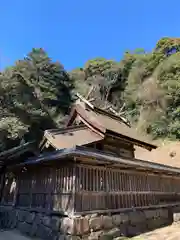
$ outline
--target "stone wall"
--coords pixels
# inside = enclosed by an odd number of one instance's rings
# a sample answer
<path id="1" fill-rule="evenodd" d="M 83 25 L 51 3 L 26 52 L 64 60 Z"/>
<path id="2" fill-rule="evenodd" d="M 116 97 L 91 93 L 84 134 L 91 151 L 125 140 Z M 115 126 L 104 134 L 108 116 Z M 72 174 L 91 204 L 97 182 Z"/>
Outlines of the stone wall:
<path id="1" fill-rule="evenodd" d="M 179 222 L 180 220 L 180 207 L 174 207 L 172 210 L 173 218 L 173 222 Z"/>
<path id="2" fill-rule="evenodd" d="M 46 240 L 72 240 L 81 240 L 79 239 L 95 240 L 99 239 L 104 240 L 111 240 L 117 237 L 122 236 L 133 236 L 143 232 L 157 228 L 162 226 L 167 225 L 172 223 L 172 217 L 170 213 L 171 211 L 167 209 L 146 210 L 142 211 L 134 211 L 123 213 L 108 215 L 103 215 L 93 214 L 89 215 L 72 217 L 72 218 L 66 216 L 44 215 L 46 214 L 29 211 L 25 211 L 18 209 L 14 209 L 10 208 L 0 207 L 0 221 L 1 227 L 6 228 L 15 228 L 19 229 L 22 233 L 33 237 L 37 237 Z"/>

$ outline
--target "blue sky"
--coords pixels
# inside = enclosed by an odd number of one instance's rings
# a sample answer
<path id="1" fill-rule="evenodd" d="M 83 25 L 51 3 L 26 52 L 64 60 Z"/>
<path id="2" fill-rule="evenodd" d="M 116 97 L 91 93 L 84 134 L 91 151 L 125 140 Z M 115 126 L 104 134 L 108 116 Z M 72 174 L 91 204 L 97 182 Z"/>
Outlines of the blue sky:
<path id="1" fill-rule="evenodd" d="M 160 38 L 165 36 L 180 37 L 180 13 L 179 15 L 180 3 L 178 0 L 153 0 L 149 1 L 143 0 L 74 0 L 31 0 L 27 1 L 23 0 L 9 1 L 2 0 L 0 10 L 0 21 L 1 25 L 0 36 L 0 69 L 12 64 L 18 59 L 22 59 L 33 47 L 43 47 L 54 61 L 58 60 L 64 65 L 67 70 L 83 66 L 87 60 L 97 57 L 120 60 L 124 51 L 139 48 L 144 48 L 147 50 L 151 50 Z"/>

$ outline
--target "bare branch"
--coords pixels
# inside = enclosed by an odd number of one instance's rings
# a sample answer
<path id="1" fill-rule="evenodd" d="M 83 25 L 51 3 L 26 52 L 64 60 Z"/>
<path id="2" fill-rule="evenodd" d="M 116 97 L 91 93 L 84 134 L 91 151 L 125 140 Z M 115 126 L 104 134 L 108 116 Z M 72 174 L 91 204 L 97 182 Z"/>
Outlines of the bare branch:
<path id="1" fill-rule="evenodd" d="M 91 86 L 91 87 L 88 92 L 86 96 L 86 99 L 88 99 L 92 91 L 94 90 L 95 86 Z"/>
<path id="2" fill-rule="evenodd" d="M 82 101 L 87 104 L 90 108 L 94 109 L 94 107 L 91 103 L 78 93 L 76 93 L 77 97 Z"/>
<path id="3" fill-rule="evenodd" d="M 125 107 L 125 103 L 122 104 L 124 105 L 120 108 L 119 113 L 120 114 Z"/>

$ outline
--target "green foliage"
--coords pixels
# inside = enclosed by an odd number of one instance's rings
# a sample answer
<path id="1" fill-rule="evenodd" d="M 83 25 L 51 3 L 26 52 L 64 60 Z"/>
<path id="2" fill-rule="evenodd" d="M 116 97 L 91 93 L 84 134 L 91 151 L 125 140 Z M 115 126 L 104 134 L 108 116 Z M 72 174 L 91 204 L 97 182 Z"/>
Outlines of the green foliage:
<path id="1" fill-rule="evenodd" d="M 157 43 L 155 49 L 157 51 L 162 52 L 164 53 L 173 48 L 178 49 L 176 50 L 180 50 L 180 38 L 175 38 L 163 37 L 165 38 L 161 38 Z"/>
<path id="2" fill-rule="evenodd" d="M 108 70 L 109 69 L 115 65 L 116 63 L 112 60 L 107 60 L 103 58 L 95 58 L 97 59 L 90 60 L 85 64 L 84 69 L 86 76 L 86 78 L 97 75 L 103 75 L 104 71 Z"/>
<path id="3" fill-rule="evenodd" d="M 180 139 L 180 39 L 168 38 L 162 38 L 156 45 L 152 52 L 148 52 L 140 48 L 133 51 L 126 52 L 120 62 L 103 58 L 97 58 L 90 60 L 81 68 L 75 69 L 67 73 L 61 64 L 57 62 L 53 62 L 48 55 L 43 49 L 34 49 L 23 59 L 16 62 L 15 66 L 6 68 L 0 75 L 0 138 L 1 142 L 0 149 L 8 148 L 18 144 L 23 137 L 25 140 L 36 139 L 40 139 L 43 131 L 48 128 L 57 127 L 62 125 L 71 105 L 74 100 L 74 93 L 78 91 L 86 97 L 88 95 L 99 107 L 104 106 L 105 102 L 110 102 L 118 112 L 125 105 L 124 114 L 137 129 L 151 135 L 155 138 L 161 138 Z"/>
<path id="4" fill-rule="evenodd" d="M 151 134 L 156 138 L 164 138 L 179 139 L 179 127 L 180 123 L 179 116 L 180 92 L 180 53 L 178 52 L 167 57 L 166 51 L 180 43 L 180 40 L 168 39 L 167 38 L 159 41 L 156 47 L 156 50 L 143 56 L 144 58 L 136 59 L 130 72 L 127 81 L 127 85 L 124 94 L 124 99 L 126 104 L 128 116 L 131 117 L 132 121 L 136 121 L 137 125 L 143 128 L 143 130 Z"/>
<path id="5" fill-rule="evenodd" d="M 180 112 L 179 108 L 180 104 L 180 52 L 180 39 L 168 38 L 162 38 L 156 45 L 154 50 L 148 53 L 143 49 L 137 49 L 133 51 L 129 51 L 125 53 L 121 61 L 119 62 L 98 58 L 88 61 L 83 69 L 81 69 L 81 80 L 78 81 L 79 85 L 88 92 L 89 86 L 99 86 L 98 91 L 94 93 L 98 100 L 95 103 L 101 107 L 100 97 L 104 102 L 106 98 L 113 104 L 116 110 L 120 109 L 125 102 L 125 115 L 139 130 L 152 135 L 155 138 L 164 138 L 179 139 Z M 176 52 L 168 52 L 175 48 Z M 75 82 L 78 80 L 75 77 Z M 86 85 L 81 85 L 82 83 Z"/>
<path id="6" fill-rule="evenodd" d="M 0 76 L 0 90 L 1 94 L 0 101 L 1 99 L 0 110 L 1 116 L 0 125 L 1 137 L 4 142 L 2 148 L 6 148 L 9 141 L 13 140 L 17 143 L 20 139 L 25 138 L 26 140 L 35 139 L 40 139 L 44 130 L 48 128 L 53 128 L 59 126 L 64 115 L 67 114 L 72 101 L 73 80 L 69 76 L 61 64 L 52 62 L 43 49 L 34 49 L 24 59 L 16 62 L 15 66 L 7 69 L 2 72 Z"/>

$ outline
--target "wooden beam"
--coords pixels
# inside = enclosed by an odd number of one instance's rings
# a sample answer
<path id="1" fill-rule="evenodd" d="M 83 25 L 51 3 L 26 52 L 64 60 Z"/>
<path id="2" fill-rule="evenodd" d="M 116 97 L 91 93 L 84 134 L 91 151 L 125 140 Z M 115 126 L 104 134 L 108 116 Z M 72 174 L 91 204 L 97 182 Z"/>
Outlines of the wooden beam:
<path id="1" fill-rule="evenodd" d="M 76 212 L 73 214 L 78 215 L 84 215 L 98 213 L 98 214 L 103 213 L 117 213 L 126 212 L 134 210 L 134 211 L 139 210 L 148 210 L 152 209 L 151 210 L 155 209 L 171 207 L 180 207 L 180 202 L 176 202 L 178 203 L 165 204 L 157 205 L 146 206 L 130 208 L 122 208 L 116 209 L 100 210 L 84 211 L 80 212 Z"/>
<path id="2" fill-rule="evenodd" d="M 87 100 L 81 95 L 78 93 L 76 93 L 77 97 L 85 103 L 92 109 L 94 109 L 94 106 Z"/>

